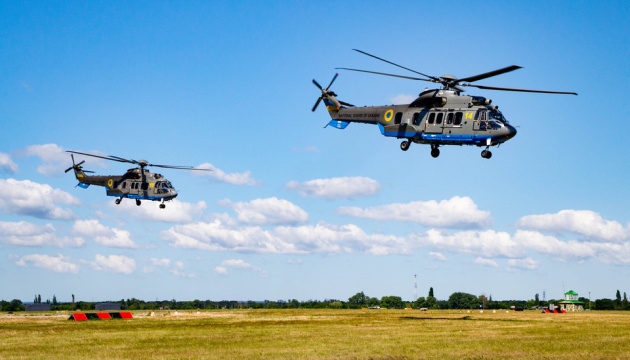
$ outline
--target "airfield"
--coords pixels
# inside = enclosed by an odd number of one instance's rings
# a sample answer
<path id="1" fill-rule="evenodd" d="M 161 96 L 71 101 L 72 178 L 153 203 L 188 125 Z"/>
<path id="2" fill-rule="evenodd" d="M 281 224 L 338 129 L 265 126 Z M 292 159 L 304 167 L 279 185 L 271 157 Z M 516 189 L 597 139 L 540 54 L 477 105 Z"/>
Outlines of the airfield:
<path id="1" fill-rule="evenodd" d="M 544 314 L 538 311 L 486 311 L 430 310 L 336 310 L 328 309 L 264 310 L 243 310 L 181 311 L 176 317 L 173 311 L 156 311 L 153 318 L 148 311 L 133 311 L 134 319 L 79 321 L 68 321 L 68 314 L 48 313 L 24 314 L 0 314 L 0 359 L 48 359 L 52 358 L 75 359 L 180 359 L 193 358 L 214 359 L 422 359 L 448 358 L 469 359 L 566 359 L 569 354 L 571 359 L 617 359 L 630 358 L 630 313 L 619 311 L 592 311 L 562 314 Z"/>

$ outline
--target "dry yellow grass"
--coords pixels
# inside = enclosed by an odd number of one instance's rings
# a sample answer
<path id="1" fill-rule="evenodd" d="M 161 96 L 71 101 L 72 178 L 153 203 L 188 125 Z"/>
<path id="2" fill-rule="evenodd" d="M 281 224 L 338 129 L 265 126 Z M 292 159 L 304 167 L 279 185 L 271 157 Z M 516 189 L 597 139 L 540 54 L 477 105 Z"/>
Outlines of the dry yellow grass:
<path id="1" fill-rule="evenodd" d="M 135 312 L 133 320 L 100 320 L 84 322 L 66 321 L 67 317 L 41 316 L 14 316 L 0 315 L 0 359 L 48 359 L 52 358 L 75 359 L 131 358 L 138 359 L 264 359 L 275 358 L 298 359 L 496 359 L 630 359 L 630 312 L 585 312 L 577 314 L 546 314 L 530 311 L 520 312 L 490 311 L 480 312 L 378 310 L 218 310 L 195 314 L 185 313 L 177 317 L 158 312 L 156 317 L 149 317 L 147 311 Z"/>

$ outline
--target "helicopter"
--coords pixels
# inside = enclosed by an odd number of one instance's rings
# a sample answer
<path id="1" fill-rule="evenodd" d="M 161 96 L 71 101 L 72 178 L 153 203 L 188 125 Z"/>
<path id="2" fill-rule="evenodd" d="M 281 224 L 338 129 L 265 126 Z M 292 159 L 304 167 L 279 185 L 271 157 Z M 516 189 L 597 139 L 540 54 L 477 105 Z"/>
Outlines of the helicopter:
<path id="1" fill-rule="evenodd" d="M 101 186 L 105 187 L 107 196 L 113 196 L 118 198 L 114 202 L 119 205 L 123 198 L 135 199 L 137 207 L 141 205 L 141 200 L 162 201 L 159 207 L 163 210 L 166 206 L 163 202 L 172 200 L 179 194 L 169 181 L 160 174 L 151 172 L 144 168 L 149 166 L 173 169 L 188 170 L 213 171 L 210 169 L 204 169 L 185 166 L 158 165 L 149 163 L 145 160 L 137 160 L 126 159 L 115 156 L 101 156 L 68 150 L 72 158 L 73 166 L 65 170 L 66 173 L 74 169 L 75 176 L 79 183 L 77 186 L 86 189 L 91 185 Z M 87 175 L 87 173 L 93 173 L 93 171 L 83 170 L 81 165 L 86 161 L 84 160 L 77 164 L 74 162 L 74 154 L 94 157 L 117 162 L 130 163 L 139 167 L 129 169 L 124 175 L 113 175 L 105 176 Z"/>
<path id="2" fill-rule="evenodd" d="M 515 65 L 481 74 L 459 79 L 452 75 L 443 75 L 439 77 L 424 74 L 354 48 L 355 51 L 420 75 L 425 78 L 407 76 L 348 68 L 336 68 L 347 70 L 436 83 L 443 86 L 439 89 L 425 89 L 412 103 L 403 105 L 357 107 L 337 99 L 337 95 L 330 88 L 337 77 L 337 73 L 325 89 L 313 78 L 313 84 L 323 92 L 312 109 L 313 113 L 323 99 L 332 120 L 324 127 L 331 126 L 338 129 L 344 129 L 351 123 L 377 124 L 383 136 L 404 139 L 400 145 L 401 150 L 407 151 L 412 143 L 431 145 L 431 156 L 437 158 L 440 153 L 439 147 L 446 145 L 471 145 L 485 148 L 481 153 L 482 158 L 491 159 L 492 153 L 488 150 L 492 146 L 498 146 L 514 137 L 517 132 L 515 127 L 511 125 L 496 105 L 492 105 L 492 100 L 484 97 L 463 95 L 464 87 L 475 87 L 480 89 L 521 92 L 578 95 L 574 92 L 567 92 L 506 88 L 471 84 L 473 82 L 503 74 L 523 67 Z"/>

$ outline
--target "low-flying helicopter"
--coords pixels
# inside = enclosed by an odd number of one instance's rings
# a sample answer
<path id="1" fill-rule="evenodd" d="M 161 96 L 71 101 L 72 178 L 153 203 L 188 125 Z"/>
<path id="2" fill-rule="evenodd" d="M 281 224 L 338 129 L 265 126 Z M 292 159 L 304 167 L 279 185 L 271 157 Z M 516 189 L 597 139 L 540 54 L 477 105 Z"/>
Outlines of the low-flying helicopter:
<path id="1" fill-rule="evenodd" d="M 85 189 L 91 185 L 102 186 L 106 188 L 106 195 L 117 197 L 114 203 L 119 204 L 123 198 L 135 199 L 137 207 L 141 205 L 141 200 L 163 201 L 159 206 L 162 209 L 166 208 L 164 202 L 172 200 L 179 194 L 169 181 L 160 174 L 151 172 L 144 168 L 151 166 L 172 169 L 188 170 L 213 171 L 209 169 L 203 169 L 186 166 L 176 166 L 151 164 L 144 160 L 139 161 L 121 158 L 116 156 L 101 156 L 73 151 L 66 151 L 71 153 L 73 166 L 65 170 L 66 173 L 73 169 L 76 178 L 79 182 L 78 186 Z M 87 173 L 93 173 L 93 171 L 83 170 L 82 165 L 85 161 L 75 164 L 73 153 L 88 156 L 124 163 L 129 163 L 139 166 L 130 169 L 123 175 L 111 175 L 107 176 L 87 175 Z"/>
<path id="2" fill-rule="evenodd" d="M 383 136 L 405 139 L 400 146 L 403 151 L 407 151 L 412 143 L 431 145 L 431 155 L 436 159 L 440 153 L 439 147 L 445 145 L 473 145 L 486 148 L 480 153 L 482 157 L 488 159 L 493 155 L 488 149 L 492 146 L 497 146 L 514 137 L 517 131 L 507 120 L 496 105 L 492 105 L 492 100 L 479 96 L 461 95 L 464 91 L 462 87 L 475 87 L 480 89 L 555 94 L 578 94 L 574 92 L 567 92 L 505 88 L 470 84 L 474 82 L 522 68 L 515 65 L 481 74 L 458 79 L 452 75 L 432 76 L 421 73 L 359 50 L 353 49 L 358 52 L 420 75 L 424 78 L 406 76 L 363 70 L 344 68 L 339 69 L 424 81 L 441 84 L 441 89 L 425 89 L 411 104 L 401 105 L 356 107 L 352 105 L 338 100 L 336 95 L 330 88 L 338 75 L 337 73 L 325 89 L 313 78 L 313 82 L 322 92 L 312 109 L 314 112 L 323 99 L 332 120 L 327 125 L 343 130 L 352 122 L 358 123 L 377 124 Z"/>

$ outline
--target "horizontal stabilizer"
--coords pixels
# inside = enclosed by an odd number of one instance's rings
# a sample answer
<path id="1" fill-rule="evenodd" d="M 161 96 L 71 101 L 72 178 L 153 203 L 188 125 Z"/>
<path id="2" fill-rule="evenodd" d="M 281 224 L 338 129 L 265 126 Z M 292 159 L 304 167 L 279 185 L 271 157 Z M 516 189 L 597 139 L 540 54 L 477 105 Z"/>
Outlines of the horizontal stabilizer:
<path id="1" fill-rule="evenodd" d="M 344 129 L 348 126 L 350 122 L 337 120 L 331 120 L 328 124 L 328 126 L 331 126 L 340 129 Z"/>

